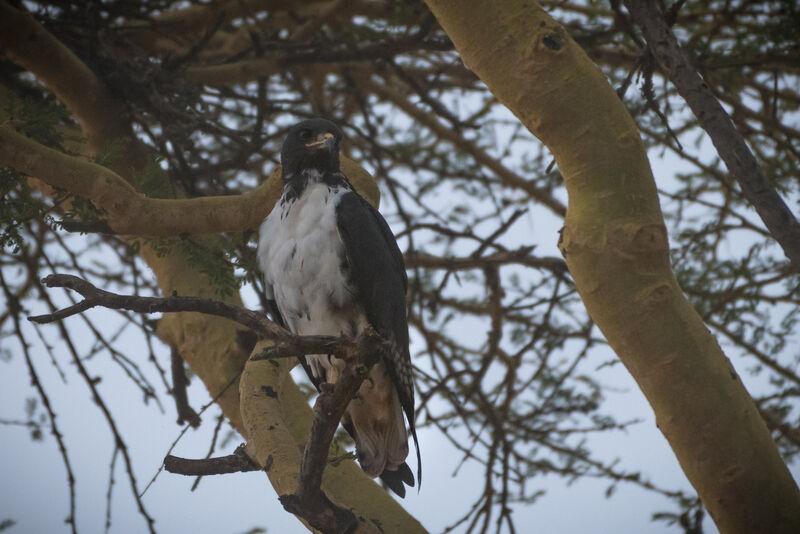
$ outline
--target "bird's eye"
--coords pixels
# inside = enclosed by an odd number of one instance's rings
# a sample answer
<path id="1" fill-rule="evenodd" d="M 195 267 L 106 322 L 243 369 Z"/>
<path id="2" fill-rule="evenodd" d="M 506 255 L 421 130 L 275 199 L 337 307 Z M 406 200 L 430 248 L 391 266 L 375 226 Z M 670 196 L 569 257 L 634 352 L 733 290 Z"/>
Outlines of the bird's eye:
<path id="1" fill-rule="evenodd" d="M 312 132 L 308 129 L 304 129 L 300 132 L 299 136 L 301 140 L 305 141 L 309 140 L 312 136 Z"/>

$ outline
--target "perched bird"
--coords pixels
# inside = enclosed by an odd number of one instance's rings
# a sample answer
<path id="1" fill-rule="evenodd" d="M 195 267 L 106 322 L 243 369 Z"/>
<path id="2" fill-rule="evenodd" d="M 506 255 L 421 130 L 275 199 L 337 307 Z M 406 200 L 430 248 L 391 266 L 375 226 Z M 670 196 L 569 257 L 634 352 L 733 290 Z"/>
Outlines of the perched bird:
<path id="1" fill-rule="evenodd" d="M 270 314 L 277 323 L 300 335 L 358 336 L 369 324 L 391 345 L 391 355 L 383 357 L 375 364 L 342 418 L 343 427 L 353 436 L 361 468 L 371 477 L 380 476 L 387 486 L 401 497 L 405 495 L 405 485 L 414 486 L 414 475 L 405 461 L 408 454 L 408 432 L 413 436 L 417 452 L 418 470 L 417 477 L 421 482 L 421 463 L 414 423 L 414 390 L 408 343 L 408 331 L 405 298 L 407 279 L 403 259 L 393 234 L 383 217 L 355 191 L 339 167 L 339 144 L 342 138 L 342 131 L 332 122 L 319 118 L 304 121 L 290 128 L 281 151 L 283 194 L 260 227 L 257 257 L 264 278 Z M 301 363 L 318 390 L 322 382 L 335 383 L 344 366 L 343 360 L 324 354 L 301 356 Z"/>

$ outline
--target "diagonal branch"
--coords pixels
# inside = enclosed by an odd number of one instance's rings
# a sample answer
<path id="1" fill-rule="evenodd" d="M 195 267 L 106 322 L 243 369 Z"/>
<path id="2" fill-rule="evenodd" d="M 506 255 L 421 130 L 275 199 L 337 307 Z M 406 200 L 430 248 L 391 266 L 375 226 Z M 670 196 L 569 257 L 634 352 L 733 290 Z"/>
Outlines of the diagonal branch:
<path id="1" fill-rule="evenodd" d="M 60 287 L 74 290 L 84 297 L 83 301 L 53 313 L 27 318 L 36 323 L 51 323 L 97 306 L 115 309 L 124 309 L 142 313 L 167 312 L 199 312 L 228 318 L 248 327 L 263 339 L 272 339 L 275 343 L 260 354 L 253 356 L 252 361 L 291 357 L 301 354 L 318 353 L 335 355 L 347 363 L 335 385 L 323 384 L 314 409 L 315 413 L 309 438 L 306 444 L 300 471 L 298 488 L 295 494 L 281 496 L 281 502 L 287 510 L 303 518 L 310 524 L 323 532 L 351 532 L 358 523 L 352 512 L 334 505 L 321 490 L 322 475 L 326 466 L 332 438 L 348 404 L 354 397 L 370 369 L 387 350 L 387 344 L 374 330 L 368 329 L 355 340 L 343 337 L 317 336 L 295 336 L 256 312 L 224 303 L 207 299 L 175 296 L 164 298 L 120 295 L 99 289 L 90 283 L 72 275 L 55 274 L 44 278 L 43 283 L 48 287 Z M 167 471 L 183 474 L 215 474 L 247 470 L 251 470 L 241 458 L 228 457 L 209 460 L 188 460 L 169 456 L 164 460 Z"/>
<path id="2" fill-rule="evenodd" d="M 36 177 L 50 185 L 88 198 L 96 207 L 108 213 L 108 224 L 114 232 L 125 235 L 138 235 L 159 236 L 234 231 L 256 228 L 279 196 L 281 188 L 279 175 L 276 171 L 257 189 L 241 195 L 221 196 L 190 199 L 166 199 L 150 198 L 139 193 L 122 177 L 108 168 L 46 147 L 14 131 L 10 125 L 0 126 L 0 162 L 20 172 Z"/>
<path id="3" fill-rule="evenodd" d="M 796 271 L 800 272 L 800 224 L 775 189 L 767 180 L 756 159 L 707 84 L 689 62 L 655 2 L 644 0 L 625 0 L 626 5 L 636 23 L 640 26 L 651 51 L 664 72 L 669 78 L 692 110 L 702 128 L 706 131 L 730 172 L 740 185 L 744 194 L 756 210 L 773 237 L 777 240 Z"/>
<path id="4" fill-rule="evenodd" d="M 25 10 L 12 6 L 10 2 L 0 2 L 0 49 L 7 57 L 33 74 L 46 85 L 77 119 L 92 151 L 96 153 L 114 139 L 133 137 L 127 116 L 125 104 L 113 95 L 89 67 L 67 46 L 50 33 Z M 124 149 L 129 164 L 143 169 L 147 161 L 147 154 L 140 143 L 129 143 Z"/>
<path id="5" fill-rule="evenodd" d="M 327 463 L 331 441 L 348 404 L 354 398 L 370 369 L 380 358 L 384 343 L 378 334 L 370 328 L 359 337 L 356 344 L 348 355 L 348 362 L 335 384 L 322 384 L 320 394 L 315 402 L 314 417 L 309 437 L 305 447 L 300 471 L 298 488 L 295 494 L 281 495 L 280 500 L 286 510 L 306 520 L 310 525 L 324 533 L 344 533 L 354 531 L 358 523 L 353 513 L 335 505 L 327 497 L 321 489 L 322 476 Z"/>
<path id="6" fill-rule="evenodd" d="M 49 185 L 88 198 L 96 208 L 107 211 L 107 224 L 95 228 L 79 225 L 73 228 L 79 231 L 95 230 L 133 236 L 170 236 L 225 232 L 237 232 L 257 228 L 279 197 L 282 190 L 279 167 L 255 190 L 237 195 L 174 199 L 150 198 L 136 191 L 122 176 L 103 166 L 51 149 L 15 131 L 10 124 L 0 125 L 0 163 L 41 180 Z M 354 161 L 343 157 L 341 162 L 343 171 L 359 193 L 376 206 L 380 194 L 370 175 Z"/>

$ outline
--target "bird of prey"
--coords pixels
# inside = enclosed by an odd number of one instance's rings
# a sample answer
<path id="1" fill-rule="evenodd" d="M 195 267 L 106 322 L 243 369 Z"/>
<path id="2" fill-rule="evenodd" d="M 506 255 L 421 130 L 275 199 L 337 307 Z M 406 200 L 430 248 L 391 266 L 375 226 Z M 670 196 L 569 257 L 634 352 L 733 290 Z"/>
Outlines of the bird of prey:
<path id="1" fill-rule="evenodd" d="M 383 217 L 357 193 L 339 167 L 339 146 L 343 133 L 334 123 L 317 117 L 290 127 L 281 152 L 283 194 L 260 227 L 257 257 L 264 278 L 270 314 L 277 323 L 298 335 L 358 336 L 369 324 L 391 345 L 390 356 L 384 356 L 375 364 L 342 418 L 343 427 L 353 436 L 361 468 L 371 477 L 380 476 L 387 486 L 401 497 L 405 496 L 405 485 L 414 486 L 414 475 L 405 461 L 408 454 L 408 432 L 414 437 L 418 466 L 417 478 L 421 481 L 421 463 L 414 423 L 414 390 L 408 343 L 408 331 L 405 298 L 407 278 L 402 256 L 392 232 Z M 344 365 L 343 360 L 324 354 L 300 356 L 301 363 L 317 389 L 322 382 L 335 383 Z"/>

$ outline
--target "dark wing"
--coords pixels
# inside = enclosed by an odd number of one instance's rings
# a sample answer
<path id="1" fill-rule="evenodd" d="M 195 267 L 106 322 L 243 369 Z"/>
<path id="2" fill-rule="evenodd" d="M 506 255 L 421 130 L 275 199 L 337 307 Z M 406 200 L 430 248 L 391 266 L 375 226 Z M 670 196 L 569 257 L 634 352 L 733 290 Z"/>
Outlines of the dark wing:
<path id="1" fill-rule="evenodd" d="M 267 300 L 267 305 L 269 314 L 274 322 L 283 328 L 287 328 L 279 309 L 276 301 L 268 297 Z M 272 294 L 271 285 L 267 290 L 268 295 Z"/>
<path id="2" fill-rule="evenodd" d="M 408 344 L 408 332 L 405 295 L 407 288 L 407 277 L 401 252 L 388 225 L 379 212 L 353 191 L 343 194 L 336 208 L 337 225 L 349 266 L 348 279 L 356 290 L 356 298 L 365 311 L 368 320 L 378 333 L 394 343 L 396 349 L 392 358 L 386 358 L 383 362 L 397 390 L 400 401 L 407 418 L 417 451 L 418 463 L 418 478 L 421 478 L 421 463 L 414 422 L 414 388 Z"/>

